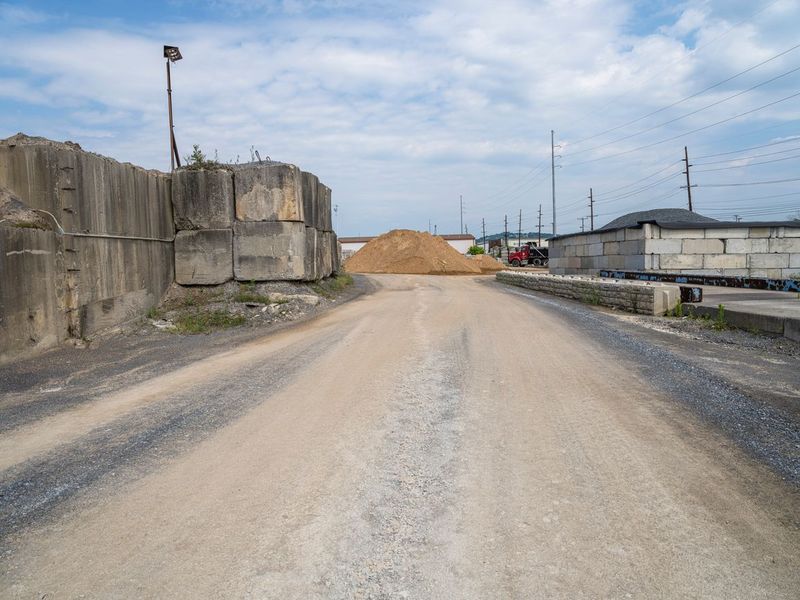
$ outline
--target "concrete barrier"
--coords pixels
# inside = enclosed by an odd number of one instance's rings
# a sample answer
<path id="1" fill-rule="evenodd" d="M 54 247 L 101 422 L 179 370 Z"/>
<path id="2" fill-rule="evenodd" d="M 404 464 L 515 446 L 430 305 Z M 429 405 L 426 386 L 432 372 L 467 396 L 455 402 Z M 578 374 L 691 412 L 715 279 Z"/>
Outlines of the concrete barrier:
<path id="1" fill-rule="evenodd" d="M 279 163 L 255 163 L 237 167 L 234 172 L 235 198 L 235 218 L 240 221 L 290 221 L 305 222 L 304 213 L 301 170 L 294 165 Z"/>
<path id="2" fill-rule="evenodd" d="M 235 280 L 244 281 L 307 280 L 306 267 L 306 259 L 310 242 L 303 222 L 242 222 L 236 221 L 233 228 L 233 268 Z"/>
<path id="3" fill-rule="evenodd" d="M 232 227 L 234 216 L 234 194 L 232 173 L 226 169 L 206 170 L 179 169 L 172 176 L 172 195 L 175 230 L 220 229 Z"/>
<path id="4" fill-rule="evenodd" d="M 175 243 L 175 281 L 182 285 L 212 285 L 225 283 L 233 278 L 233 262 L 232 229 L 214 229 L 210 230 L 181 231 L 176 234 Z"/>
<path id="5" fill-rule="evenodd" d="M 676 307 L 680 301 L 680 286 L 660 283 L 594 279 L 576 276 L 553 275 L 540 273 L 502 271 L 496 274 L 497 281 L 537 291 L 592 304 L 616 308 L 637 313 L 651 315 L 662 315 Z"/>

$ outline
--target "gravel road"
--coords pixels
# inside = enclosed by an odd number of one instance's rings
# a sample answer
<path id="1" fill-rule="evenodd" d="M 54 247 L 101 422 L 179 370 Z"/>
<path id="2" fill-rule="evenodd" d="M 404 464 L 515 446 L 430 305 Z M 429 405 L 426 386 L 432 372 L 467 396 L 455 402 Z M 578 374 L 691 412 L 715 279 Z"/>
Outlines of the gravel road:
<path id="1" fill-rule="evenodd" d="M 0 596 L 12 598 L 504 598 L 796 598 L 800 579 L 800 359 L 789 354 L 776 355 L 671 335 L 632 319 L 496 284 L 492 277 L 371 276 L 365 280 L 375 291 L 301 324 L 265 336 L 236 334 L 152 340 L 110 342 L 104 357 L 59 382 L 76 350 L 60 351 L 41 364 L 31 361 L 0 369 Z"/>

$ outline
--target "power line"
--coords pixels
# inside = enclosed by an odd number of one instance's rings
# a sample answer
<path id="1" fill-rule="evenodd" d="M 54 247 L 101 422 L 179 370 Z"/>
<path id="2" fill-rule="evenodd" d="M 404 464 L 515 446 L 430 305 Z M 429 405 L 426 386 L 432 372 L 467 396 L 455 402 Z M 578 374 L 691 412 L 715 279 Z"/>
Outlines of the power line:
<path id="1" fill-rule="evenodd" d="M 772 156 L 789 152 L 794 152 L 800 150 L 800 147 L 796 147 L 777 151 L 753 155 L 737 157 L 716 161 L 711 161 L 698 163 L 694 163 L 699 166 L 704 166 L 708 165 L 721 164 L 732 162 L 740 160 L 745 160 L 764 157 L 768 156 Z"/>
<path id="2" fill-rule="evenodd" d="M 795 136 L 790 138 L 770 143 L 727 152 L 698 156 L 699 159 L 710 158 L 729 155 L 772 146 L 793 142 L 800 140 L 800 136 Z M 710 162 L 705 164 L 711 164 Z"/>
<path id="3" fill-rule="evenodd" d="M 594 151 L 649 132 L 678 121 L 723 103 L 796 72 L 800 70 L 800 65 L 790 70 L 768 80 L 759 83 L 749 88 L 690 112 L 639 131 L 619 138 L 615 140 L 589 148 L 570 153 L 567 156 L 572 156 Z"/>
<path id="4" fill-rule="evenodd" d="M 747 167 L 767 164 L 800 158 L 800 154 L 792 156 L 764 161 L 755 162 L 742 165 L 734 165 L 726 167 L 722 167 L 707 169 L 695 170 L 696 173 L 705 172 L 720 171 Z"/>
<path id="5" fill-rule="evenodd" d="M 722 33 L 704 44 L 693 49 L 683 56 L 673 61 L 647 79 L 642 82 L 642 84 L 648 83 L 665 72 L 672 67 L 694 55 L 703 49 L 715 43 L 722 38 L 729 34 L 742 24 L 749 21 L 778 2 L 778 0 L 773 1 L 730 27 Z M 589 117 L 599 114 L 606 110 L 609 106 L 615 105 L 620 99 L 624 97 L 624 94 L 619 94 L 612 100 L 601 108 L 586 115 L 578 120 L 577 123 L 582 123 Z"/>
<path id="6" fill-rule="evenodd" d="M 573 142 L 573 144 L 579 144 L 603 135 L 623 128 L 674 107 L 688 100 L 696 97 L 702 94 L 731 81 L 757 68 L 800 48 L 800 43 L 790 48 L 761 62 L 701 90 L 691 95 L 685 97 L 673 103 L 618 126 L 603 131 L 588 137 Z"/>
<path id="7" fill-rule="evenodd" d="M 776 184 L 800 181 L 800 178 L 789 178 L 791 179 L 773 180 L 769 181 L 749 182 L 736 183 L 720 184 L 702 184 L 697 187 L 734 187 L 756 185 Z"/>
<path id="8" fill-rule="evenodd" d="M 800 96 L 800 92 L 796 92 L 788 96 L 753 109 L 732 116 L 717 122 L 679 134 L 665 139 L 628 150 L 609 155 L 568 164 L 563 166 L 576 166 L 595 162 L 625 155 L 675 140 L 688 135 L 709 129 L 716 126 L 726 123 L 746 115 L 751 114 L 794 98 Z"/>

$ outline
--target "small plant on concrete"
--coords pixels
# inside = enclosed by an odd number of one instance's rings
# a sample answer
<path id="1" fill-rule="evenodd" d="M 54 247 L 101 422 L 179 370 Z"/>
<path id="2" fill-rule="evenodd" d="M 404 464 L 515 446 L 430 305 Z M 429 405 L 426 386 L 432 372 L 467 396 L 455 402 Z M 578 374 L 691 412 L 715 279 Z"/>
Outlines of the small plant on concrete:
<path id="1" fill-rule="evenodd" d="M 477 245 L 473 245 L 468 248 L 468 249 L 467 253 L 471 255 L 481 255 L 485 253 L 484 248 L 481 246 Z"/>
<path id="2" fill-rule="evenodd" d="M 216 158 L 213 160 L 208 159 L 202 151 L 198 144 L 194 144 L 192 153 L 184 158 L 185 164 L 185 168 L 192 170 L 200 170 L 204 169 L 208 170 L 223 169 L 229 169 L 229 167 L 219 162 Z"/>
<path id="3" fill-rule="evenodd" d="M 725 318 L 725 310 L 723 304 L 719 304 L 716 317 L 712 324 L 712 328 L 716 330 L 723 330 L 727 328 L 727 324 Z"/>
<path id="4" fill-rule="evenodd" d="M 682 302 L 678 302 L 678 303 L 674 308 L 672 312 L 672 316 L 678 318 L 682 318 L 684 315 L 684 311 Z"/>

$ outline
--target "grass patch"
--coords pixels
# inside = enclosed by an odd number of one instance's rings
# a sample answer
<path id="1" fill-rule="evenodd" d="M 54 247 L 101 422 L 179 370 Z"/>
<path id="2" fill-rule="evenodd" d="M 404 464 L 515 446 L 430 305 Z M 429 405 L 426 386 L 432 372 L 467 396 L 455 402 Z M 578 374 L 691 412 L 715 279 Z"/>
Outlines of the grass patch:
<path id="1" fill-rule="evenodd" d="M 255 303 L 267 305 L 273 302 L 269 297 L 269 296 L 247 291 L 239 291 L 233 298 L 233 302 L 248 303 Z"/>
<path id="2" fill-rule="evenodd" d="M 712 328 L 716 330 L 723 330 L 728 328 L 728 325 L 725 319 L 725 310 L 723 304 L 719 304 L 716 317 L 712 324 Z"/>
<path id="3" fill-rule="evenodd" d="M 328 299 L 332 299 L 336 293 L 340 292 L 353 283 L 353 279 L 351 275 L 346 273 L 340 273 L 335 276 L 327 279 L 316 282 L 310 283 L 309 286 L 313 291 L 319 295 Z"/>
<path id="4" fill-rule="evenodd" d="M 162 315 L 161 311 L 155 306 L 151 306 L 148 310 L 146 314 L 147 318 L 154 320 L 160 319 Z"/>
<path id="5" fill-rule="evenodd" d="M 246 322 L 246 317 L 242 315 L 233 315 L 225 311 L 220 310 L 197 312 L 182 314 L 174 320 L 175 326 L 177 332 L 190 334 L 207 333 L 214 330 L 224 329 L 241 325 Z"/>

